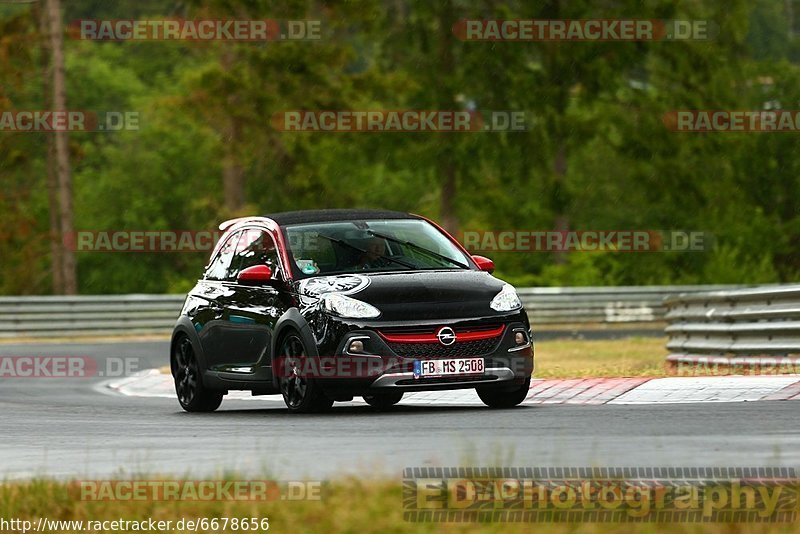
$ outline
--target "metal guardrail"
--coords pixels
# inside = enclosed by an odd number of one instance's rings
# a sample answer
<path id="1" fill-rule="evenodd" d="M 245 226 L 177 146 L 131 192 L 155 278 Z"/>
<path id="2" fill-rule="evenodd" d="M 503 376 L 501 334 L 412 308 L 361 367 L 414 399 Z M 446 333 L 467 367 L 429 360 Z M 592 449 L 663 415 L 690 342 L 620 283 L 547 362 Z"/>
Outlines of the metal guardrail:
<path id="1" fill-rule="evenodd" d="M 56 296 L 0 297 L 0 338 L 37 337 L 75 337 L 91 335 L 120 335 L 167 334 L 171 331 L 184 300 L 184 295 L 109 295 L 68 297 Z M 610 327 L 646 323 L 655 327 L 665 316 L 664 298 L 670 295 L 734 288 L 738 286 L 629 286 L 625 287 L 530 288 L 519 288 L 518 291 L 536 331 L 546 328 L 555 330 L 568 325 L 595 325 Z"/>
<path id="2" fill-rule="evenodd" d="M 743 289 L 690 294 L 686 293 L 667 298 L 664 303 L 668 309 L 666 316 L 669 324 L 665 330 L 669 337 L 667 348 L 671 353 L 668 358 L 676 361 L 699 356 L 729 356 L 738 357 L 761 356 L 787 356 L 800 354 L 800 284 L 768 286 Z"/>
<path id="3" fill-rule="evenodd" d="M 744 286 L 724 285 L 686 285 L 684 286 L 643 286 L 518 288 L 518 293 L 527 311 L 529 318 L 534 325 L 546 325 L 551 326 L 568 325 L 599 324 L 607 326 L 664 321 L 666 310 L 664 299 L 670 296 L 683 293 L 694 293 L 737 288 Z"/>
<path id="4" fill-rule="evenodd" d="M 164 334 L 171 332 L 186 296 L 182 295 L 141 295 L 73 296 L 0 297 L 0 337 L 53 337 L 66 336 Z"/>

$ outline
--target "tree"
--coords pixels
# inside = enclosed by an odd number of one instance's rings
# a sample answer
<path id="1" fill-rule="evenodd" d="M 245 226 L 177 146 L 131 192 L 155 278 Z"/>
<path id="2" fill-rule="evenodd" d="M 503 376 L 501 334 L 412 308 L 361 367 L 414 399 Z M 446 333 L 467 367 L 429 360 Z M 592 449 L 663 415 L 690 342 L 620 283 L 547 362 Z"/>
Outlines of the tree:
<path id="1" fill-rule="evenodd" d="M 77 274 L 75 253 L 68 245 L 74 232 L 73 220 L 72 185 L 69 150 L 69 140 L 67 131 L 58 131 L 53 134 L 55 138 L 56 173 L 58 185 L 59 215 L 61 254 L 63 274 L 63 290 L 64 294 L 72 295 L 77 293 Z M 67 111 L 63 32 L 61 15 L 60 0 L 48 0 L 46 5 L 50 42 L 50 49 L 52 60 L 52 102 L 53 110 L 62 111 Z"/>
<path id="2" fill-rule="evenodd" d="M 46 165 L 48 201 L 49 211 L 48 215 L 50 250 L 52 287 L 54 294 L 64 294 L 64 269 L 62 255 L 63 241 L 60 228 L 60 211 L 59 206 L 55 146 L 53 137 L 48 135 L 46 141 Z M 50 43 L 49 26 L 49 12 L 40 8 L 40 4 L 36 3 L 34 11 L 39 22 L 39 31 L 41 38 L 41 67 L 43 91 L 43 98 L 46 103 L 44 107 L 48 109 L 52 107 L 49 103 L 52 98 L 52 83 Z"/>

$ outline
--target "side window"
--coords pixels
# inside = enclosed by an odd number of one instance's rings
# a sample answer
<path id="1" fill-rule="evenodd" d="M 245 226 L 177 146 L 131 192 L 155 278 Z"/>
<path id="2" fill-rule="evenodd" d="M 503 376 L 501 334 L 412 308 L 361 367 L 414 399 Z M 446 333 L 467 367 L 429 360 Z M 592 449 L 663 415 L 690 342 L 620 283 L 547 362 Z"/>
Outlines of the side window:
<path id="1" fill-rule="evenodd" d="M 226 275 L 230 267 L 236 249 L 236 245 L 242 232 L 237 232 L 226 240 L 206 270 L 204 278 L 207 280 L 217 280 L 221 281 L 226 279 Z"/>
<path id="2" fill-rule="evenodd" d="M 228 272 L 228 279 L 235 280 L 239 273 L 246 268 L 257 265 L 266 265 L 270 267 L 275 274 L 279 267 L 278 252 L 272 238 L 266 230 L 251 228 L 244 230 L 236 248 L 235 256 Z"/>

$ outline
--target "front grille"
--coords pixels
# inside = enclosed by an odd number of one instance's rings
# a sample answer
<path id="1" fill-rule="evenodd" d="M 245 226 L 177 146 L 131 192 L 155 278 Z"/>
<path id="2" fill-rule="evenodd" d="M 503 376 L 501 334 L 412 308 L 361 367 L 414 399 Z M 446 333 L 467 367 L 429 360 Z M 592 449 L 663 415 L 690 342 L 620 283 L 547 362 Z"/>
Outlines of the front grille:
<path id="1" fill-rule="evenodd" d="M 394 353 L 405 358 L 447 358 L 451 357 L 455 358 L 479 356 L 485 355 L 493 352 L 496 348 L 499 342 L 499 337 L 473 341 L 457 342 L 448 346 L 441 345 L 440 343 L 404 343 L 388 342 L 387 344 Z"/>

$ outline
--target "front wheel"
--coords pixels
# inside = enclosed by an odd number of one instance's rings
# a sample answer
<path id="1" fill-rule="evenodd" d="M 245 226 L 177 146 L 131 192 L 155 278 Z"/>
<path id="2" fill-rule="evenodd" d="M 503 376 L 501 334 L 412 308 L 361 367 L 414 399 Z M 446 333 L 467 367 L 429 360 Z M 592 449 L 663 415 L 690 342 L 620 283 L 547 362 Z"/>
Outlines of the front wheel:
<path id="1" fill-rule="evenodd" d="M 529 391 L 531 378 L 528 376 L 523 384 L 509 391 L 504 388 L 476 388 L 477 394 L 484 404 L 491 408 L 510 408 L 519 405 L 526 397 Z"/>
<path id="2" fill-rule="evenodd" d="M 182 408 L 188 412 L 213 412 L 220 406 L 223 396 L 222 392 L 208 389 L 203 384 L 199 365 L 190 340 L 184 336 L 176 342 L 172 360 L 172 371 L 177 397 Z"/>
<path id="3" fill-rule="evenodd" d="M 302 341 L 298 335 L 293 332 L 284 337 L 280 345 L 279 354 L 279 362 L 276 367 L 279 373 L 278 383 L 286 405 L 291 413 L 309 413 L 325 411 L 331 408 L 334 401 L 325 396 L 318 384 L 312 377 L 306 376 L 308 371 L 304 369 L 306 361 L 306 352 Z"/>
<path id="4" fill-rule="evenodd" d="M 364 401 L 376 410 L 381 411 L 387 410 L 399 402 L 403 396 L 403 392 L 392 392 L 388 393 L 380 393 L 372 395 L 367 395 L 363 396 Z"/>

